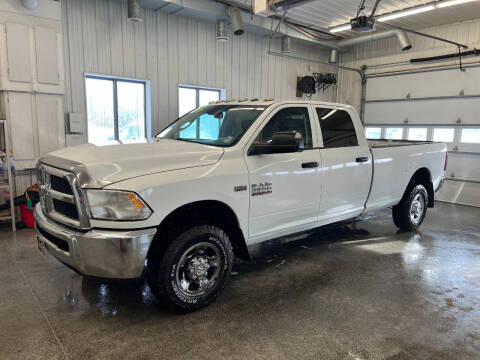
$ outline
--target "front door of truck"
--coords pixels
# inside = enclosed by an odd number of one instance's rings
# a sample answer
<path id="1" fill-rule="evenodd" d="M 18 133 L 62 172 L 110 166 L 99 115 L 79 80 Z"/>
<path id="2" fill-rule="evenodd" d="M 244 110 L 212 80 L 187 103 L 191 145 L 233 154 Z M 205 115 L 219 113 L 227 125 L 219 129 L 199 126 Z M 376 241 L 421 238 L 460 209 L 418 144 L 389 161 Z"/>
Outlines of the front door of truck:
<path id="1" fill-rule="evenodd" d="M 317 221 L 318 216 L 321 185 L 321 177 L 319 171 L 321 164 L 318 147 L 318 141 L 315 124 L 311 122 L 314 117 L 311 108 L 306 105 L 283 105 L 274 110 L 262 124 L 247 145 L 245 151 L 245 157 L 249 173 L 250 193 L 249 232 L 251 243 L 292 232 L 304 230 Z M 300 152 L 253 155 L 248 155 L 248 151 L 254 141 L 265 143 L 271 142 L 274 132 L 296 131 L 301 134 L 305 143 L 305 149 Z"/>
<path id="2" fill-rule="evenodd" d="M 345 109 L 315 106 L 315 113 L 319 135 L 319 140 L 322 144 L 320 152 L 322 160 L 322 196 L 320 204 L 319 222 L 326 223 L 356 216 L 363 211 L 365 203 L 368 197 L 372 176 L 372 162 L 369 147 L 363 134 L 363 128 L 352 121 L 353 112 L 351 113 Z"/>

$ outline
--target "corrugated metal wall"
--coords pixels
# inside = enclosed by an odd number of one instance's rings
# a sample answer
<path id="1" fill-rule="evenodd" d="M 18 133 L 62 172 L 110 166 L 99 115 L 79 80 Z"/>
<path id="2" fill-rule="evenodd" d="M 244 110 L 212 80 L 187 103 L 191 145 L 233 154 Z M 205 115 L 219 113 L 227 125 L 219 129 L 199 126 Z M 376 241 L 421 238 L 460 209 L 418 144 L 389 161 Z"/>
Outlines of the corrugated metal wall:
<path id="1" fill-rule="evenodd" d="M 227 97 L 237 98 L 242 97 L 274 97 L 280 99 L 295 99 L 296 77 L 323 71 L 333 72 L 331 68 L 268 55 L 268 37 L 249 34 L 231 39 L 225 43 L 215 42 L 215 23 L 147 10 L 143 10 L 143 23 L 133 25 L 127 21 L 127 0 L 62 0 L 63 26 L 65 40 L 66 78 L 66 91 L 65 112 L 86 113 L 84 82 L 84 72 L 146 79 L 151 80 L 152 132 L 155 133 L 177 117 L 178 107 L 178 84 L 198 85 L 225 89 Z M 328 52 L 294 43 L 292 48 L 295 55 L 312 59 L 327 60 Z M 313 98 L 331 101 L 336 97 L 334 88 L 330 88 L 327 92 L 319 94 Z M 279 49 L 279 43 L 275 43 L 275 50 Z"/>

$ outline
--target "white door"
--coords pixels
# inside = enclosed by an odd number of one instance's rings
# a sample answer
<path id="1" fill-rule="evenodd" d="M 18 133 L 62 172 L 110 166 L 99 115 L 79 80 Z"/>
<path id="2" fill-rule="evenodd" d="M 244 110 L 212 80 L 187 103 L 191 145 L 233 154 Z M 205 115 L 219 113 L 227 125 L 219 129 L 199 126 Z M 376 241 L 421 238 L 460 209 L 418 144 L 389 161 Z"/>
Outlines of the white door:
<path id="1" fill-rule="evenodd" d="M 249 173 L 250 189 L 249 235 L 251 243 L 278 236 L 306 229 L 308 225 L 317 222 L 321 187 L 321 179 L 319 171 L 320 161 L 315 125 L 311 123 L 312 115 L 308 106 L 294 106 L 284 105 L 275 110 L 262 125 L 246 146 L 245 157 Z M 270 142 L 274 133 L 283 131 L 295 131 L 301 133 L 305 141 L 305 151 L 291 153 L 248 155 L 248 150 L 254 141 Z"/>
<path id="2" fill-rule="evenodd" d="M 369 193 L 372 174 L 372 161 L 370 151 L 360 126 L 352 121 L 352 114 L 342 109 L 315 106 L 315 113 L 319 131 L 319 142 L 323 143 L 320 152 L 322 160 L 322 195 L 320 205 L 319 221 L 323 223 L 333 219 L 338 220 L 359 215 L 363 210 Z"/>

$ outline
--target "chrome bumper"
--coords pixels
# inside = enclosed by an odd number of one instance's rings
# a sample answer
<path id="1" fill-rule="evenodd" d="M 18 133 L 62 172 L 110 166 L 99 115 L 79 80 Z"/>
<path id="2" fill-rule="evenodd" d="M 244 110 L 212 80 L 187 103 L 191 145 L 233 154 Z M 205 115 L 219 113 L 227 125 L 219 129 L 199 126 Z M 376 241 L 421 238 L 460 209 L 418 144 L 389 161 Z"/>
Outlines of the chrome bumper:
<path id="1" fill-rule="evenodd" d="M 76 231 L 58 224 L 45 216 L 39 203 L 34 211 L 39 244 L 39 248 L 43 248 L 61 262 L 85 275 L 107 278 L 116 278 L 120 279 L 135 278 L 141 276 L 149 247 L 156 232 L 156 228 L 131 231 L 99 230 L 93 229 L 86 232 Z"/>

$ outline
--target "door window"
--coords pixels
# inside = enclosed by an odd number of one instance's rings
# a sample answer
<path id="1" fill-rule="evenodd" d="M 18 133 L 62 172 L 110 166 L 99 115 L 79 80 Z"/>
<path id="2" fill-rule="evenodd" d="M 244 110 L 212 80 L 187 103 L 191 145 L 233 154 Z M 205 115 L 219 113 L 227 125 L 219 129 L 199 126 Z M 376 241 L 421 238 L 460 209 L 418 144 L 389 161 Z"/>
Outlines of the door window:
<path id="1" fill-rule="evenodd" d="M 433 131 L 433 141 L 437 142 L 441 142 L 452 143 L 454 140 L 455 129 L 453 128 L 435 128 Z"/>
<path id="2" fill-rule="evenodd" d="M 427 139 L 427 128 L 409 128 L 408 136 L 408 140 L 419 141 L 426 141 Z"/>
<path id="3" fill-rule="evenodd" d="M 358 146 L 358 140 L 353 122 L 349 114 L 344 110 L 324 108 L 316 108 L 318 118 L 321 126 L 324 148 L 334 148 L 343 147 Z"/>
<path id="4" fill-rule="evenodd" d="M 386 131 L 386 139 L 393 140 L 402 140 L 403 138 L 403 133 L 404 129 L 400 127 L 395 127 L 397 128 L 387 128 Z"/>
<path id="5" fill-rule="evenodd" d="M 463 129 L 461 135 L 461 143 L 480 143 L 480 129 Z"/>
<path id="6" fill-rule="evenodd" d="M 380 127 L 366 127 L 365 130 L 365 135 L 367 139 L 380 139 L 381 137 L 381 132 L 382 128 Z"/>
<path id="7" fill-rule="evenodd" d="M 273 135 L 277 132 L 282 132 L 295 131 L 300 133 L 304 140 L 305 145 L 304 149 L 312 149 L 312 139 L 310 121 L 307 107 L 291 107 L 289 108 L 285 108 L 277 112 L 269 121 L 257 138 L 257 141 L 266 143 L 271 142 Z"/>

